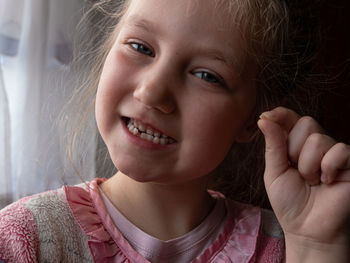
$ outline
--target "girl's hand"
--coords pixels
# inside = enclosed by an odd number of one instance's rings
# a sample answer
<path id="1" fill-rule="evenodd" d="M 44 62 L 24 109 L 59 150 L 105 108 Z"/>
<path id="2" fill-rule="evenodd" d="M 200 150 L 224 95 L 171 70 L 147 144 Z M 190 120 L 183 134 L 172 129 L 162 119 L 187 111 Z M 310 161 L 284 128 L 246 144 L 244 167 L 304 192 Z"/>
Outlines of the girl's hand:
<path id="1" fill-rule="evenodd" d="M 285 233 L 287 261 L 294 262 L 350 262 L 350 233 L 349 229 L 350 215 L 350 146 L 342 143 L 338 143 L 330 137 L 324 134 L 322 129 L 316 121 L 310 117 L 301 117 L 292 111 L 281 106 L 271 111 L 263 113 L 257 124 L 265 136 L 266 148 L 265 158 L 266 164 L 264 177 L 266 189 L 273 209 Z"/>

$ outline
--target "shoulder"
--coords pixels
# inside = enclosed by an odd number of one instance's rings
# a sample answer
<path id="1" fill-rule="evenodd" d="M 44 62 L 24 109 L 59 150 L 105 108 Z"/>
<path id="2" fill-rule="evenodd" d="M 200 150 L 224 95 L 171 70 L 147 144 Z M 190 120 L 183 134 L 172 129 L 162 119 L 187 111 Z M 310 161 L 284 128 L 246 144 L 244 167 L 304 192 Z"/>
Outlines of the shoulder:
<path id="1" fill-rule="evenodd" d="M 6 251 L 3 253 L 12 253 L 16 255 L 24 251 L 30 255 L 38 255 L 38 258 L 29 262 L 41 261 L 50 263 L 53 259 L 64 262 L 91 262 L 91 257 L 88 247 L 86 237 L 74 219 L 67 203 L 65 193 L 62 188 L 57 190 L 49 191 L 25 198 L 13 204 L 1 211 L 0 228 L 0 233 L 9 232 L 7 235 L 12 235 L 11 239 L 17 240 L 12 242 L 5 238 L 7 245 L 0 245 L 0 251 Z M 28 236 L 30 253 L 23 243 L 20 237 L 24 234 Z M 18 232 L 19 237 L 13 236 L 12 232 Z M 28 262 L 28 260 L 15 260 L 15 262 Z M 6 257 L 0 253 L 1 257 Z M 2 219 L 6 213 L 5 219 Z M 5 227 L 9 229 L 6 232 Z"/>
<path id="2" fill-rule="evenodd" d="M 67 201 L 66 193 L 63 188 L 38 195 L 34 198 L 30 199 L 26 204 L 27 208 L 33 213 L 37 227 L 38 237 L 40 245 L 40 261 L 47 262 L 54 258 L 62 262 L 92 262 L 88 246 L 88 239 L 74 218 Z"/>
<path id="3" fill-rule="evenodd" d="M 24 205 L 31 199 L 31 197 L 27 197 L 16 202 L 0 210 L 0 259 L 15 262 L 35 262 L 39 249 L 39 245 L 37 227 L 33 213 Z"/>
<path id="4" fill-rule="evenodd" d="M 231 220 L 240 221 L 244 217 L 246 221 L 249 217 L 253 219 L 251 226 L 254 227 L 259 226 L 259 233 L 267 236 L 282 239 L 284 239 L 283 231 L 273 211 L 268 209 L 265 209 L 251 205 L 245 204 L 230 200 L 227 200 L 228 205 L 227 206 L 228 214 L 231 215 Z"/>
<path id="5" fill-rule="evenodd" d="M 227 260 L 229 262 L 244 262 L 248 263 L 253 262 L 262 262 L 266 263 L 270 262 L 279 263 L 284 261 L 284 247 L 283 232 L 277 220 L 272 211 L 226 199 L 227 217 L 223 232 L 214 244 L 215 248 L 218 252 L 212 262 L 219 258 Z"/>

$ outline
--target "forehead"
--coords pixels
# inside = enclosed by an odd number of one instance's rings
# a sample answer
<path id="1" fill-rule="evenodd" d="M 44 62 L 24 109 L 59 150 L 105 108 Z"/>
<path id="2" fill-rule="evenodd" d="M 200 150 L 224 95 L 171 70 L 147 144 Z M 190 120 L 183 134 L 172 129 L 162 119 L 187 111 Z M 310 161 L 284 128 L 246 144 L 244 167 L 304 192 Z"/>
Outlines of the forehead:
<path id="1" fill-rule="evenodd" d="M 188 42 L 188 45 L 205 44 L 209 47 L 215 47 L 222 50 L 227 56 L 231 56 L 234 64 L 238 63 L 242 65 L 245 55 L 243 51 L 242 35 L 238 24 L 235 19 L 234 11 L 228 0 L 135 0 L 131 0 L 130 4 L 122 20 L 122 24 L 129 26 L 134 26 L 150 32 L 155 32 L 163 38 L 170 39 L 175 42 Z"/>
<path id="2" fill-rule="evenodd" d="M 126 15 L 138 14 L 146 17 L 151 20 L 167 20 L 170 22 L 176 19 L 179 27 L 185 25 L 193 30 L 198 30 L 197 26 L 192 23 L 187 22 L 195 20 L 198 22 L 204 27 L 215 27 L 215 29 L 228 31 L 236 29 L 237 25 L 234 22 L 231 12 L 228 11 L 230 6 L 228 0 L 131 0 Z M 190 28 L 195 25 L 195 28 Z"/>

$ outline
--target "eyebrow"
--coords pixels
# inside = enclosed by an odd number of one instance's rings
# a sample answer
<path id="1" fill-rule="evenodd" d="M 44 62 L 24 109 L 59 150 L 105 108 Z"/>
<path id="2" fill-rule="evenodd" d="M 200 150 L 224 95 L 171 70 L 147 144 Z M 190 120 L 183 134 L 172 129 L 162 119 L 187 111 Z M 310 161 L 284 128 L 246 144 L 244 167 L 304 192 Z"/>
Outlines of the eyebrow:
<path id="1" fill-rule="evenodd" d="M 240 70 L 239 62 L 238 61 L 235 57 L 232 56 L 231 55 L 229 61 L 220 50 L 216 49 L 203 47 L 203 49 L 200 48 L 199 50 L 199 54 L 201 54 L 206 57 L 208 57 L 212 59 L 220 61 L 230 68 L 234 68 L 236 70 Z"/>
<path id="2" fill-rule="evenodd" d="M 148 32 L 155 32 L 156 30 L 155 26 L 149 21 L 140 17 L 141 16 L 136 15 L 132 15 L 128 17 L 125 22 L 127 26 L 134 26 L 144 30 Z"/>

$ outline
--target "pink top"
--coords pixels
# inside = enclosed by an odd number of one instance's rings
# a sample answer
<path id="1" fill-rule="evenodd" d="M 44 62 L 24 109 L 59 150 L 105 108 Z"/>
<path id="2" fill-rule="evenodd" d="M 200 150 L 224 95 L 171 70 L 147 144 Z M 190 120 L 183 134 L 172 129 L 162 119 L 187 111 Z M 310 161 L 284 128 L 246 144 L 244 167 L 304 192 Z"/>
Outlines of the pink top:
<path id="1" fill-rule="evenodd" d="M 214 208 L 204 221 L 201 224 L 191 231 L 183 236 L 171 240 L 165 241 L 160 240 L 149 235 L 138 228 L 134 225 L 118 211 L 104 193 L 100 189 L 100 194 L 108 212 L 118 229 L 136 251 L 148 260 L 154 263 L 159 262 L 175 263 L 178 262 L 190 262 L 199 255 L 214 242 L 223 229 L 225 216 L 226 215 L 225 202 L 223 199 L 218 199 Z"/>
<path id="2" fill-rule="evenodd" d="M 132 240 L 128 236 L 130 243 L 115 225 L 105 206 L 98 186 L 104 179 L 96 179 L 85 186 L 66 186 L 58 190 L 50 191 L 20 200 L 0 211 L 0 259 L 7 263 L 18 262 L 94 262 L 142 263 L 150 262 L 134 244 L 140 245 L 140 239 Z M 201 225 L 182 237 L 169 242 L 176 244 L 175 248 L 151 239 L 146 236 L 146 247 L 150 247 L 162 255 L 175 254 L 177 249 L 182 253 L 185 244 L 189 244 L 187 238 L 194 238 L 200 245 L 191 252 L 190 260 L 195 263 L 204 262 L 224 263 L 228 262 L 247 263 L 257 262 L 264 263 L 272 263 L 284 262 L 285 255 L 283 235 L 278 223 L 272 213 L 259 208 L 246 205 L 218 196 L 223 199 L 218 201 L 218 205 Z M 210 217 L 216 214 L 223 216 L 220 204 L 225 206 L 226 216 L 221 217 L 222 221 Z M 212 229 L 212 234 L 203 235 L 202 228 Z M 200 236 L 205 240 L 202 245 Z M 142 232 L 141 238 L 145 238 Z M 166 252 L 160 251 L 165 248 Z M 163 262 L 168 262 L 166 258 Z"/>
<path id="3" fill-rule="evenodd" d="M 89 192 L 81 188 L 73 187 L 64 187 L 68 203 L 75 218 L 87 235 L 93 237 L 88 242 L 95 262 L 132 262 L 145 263 L 149 261 L 136 251 L 116 227 L 111 217 L 106 209 L 100 194 L 98 185 L 103 182 L 103 179 L 97 179 L 89 184 Z M 258 237 L 260 229 L 261 219 L 261 209 L 245 205 L 229 200 L 225 200 L 227 214 L 223 229 L 214 242 L 191 262 L 238 262 L 243 263 L 253 262 L 258 255 L 256 255 Z M 263 249 L 269 249 L 267 246 Z"/>

